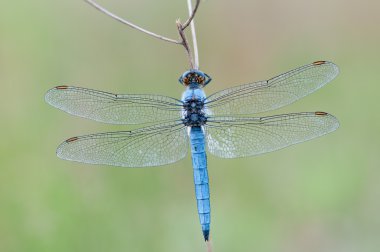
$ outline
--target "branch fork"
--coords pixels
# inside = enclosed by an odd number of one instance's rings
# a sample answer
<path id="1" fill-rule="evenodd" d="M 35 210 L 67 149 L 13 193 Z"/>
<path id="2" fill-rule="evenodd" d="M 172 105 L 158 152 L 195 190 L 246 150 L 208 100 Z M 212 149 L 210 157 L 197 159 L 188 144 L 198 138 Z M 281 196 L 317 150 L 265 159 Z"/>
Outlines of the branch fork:
<path id="1" fill-rule="evenodd" d="M 153 37 L 167 42 L 182 45 L 186 51 L 190 66 L 191 69 L 199 69 L 199 61 L 198 52 L 194 22 L 194 18 L 200 4 L 200 0 L 196 0 L 196 6 L 192 10 L 191 0 L 187 0 L 189 11 L 189 18 L 182 24 L 178 18 L 176 22 L 177 28 L 179 34 L 180 40 L 177 40 L 166 37 L 147 30 L 124 19 L 109 11 L 103 7 L 92 0 L 83 0 L 98 10 L 102 12 L 112 18 L 130 27 Z M 185 32 L 186 28 L 191 26 L 193 42 L 194 50 L 194 56 L 193 58 Z"/>

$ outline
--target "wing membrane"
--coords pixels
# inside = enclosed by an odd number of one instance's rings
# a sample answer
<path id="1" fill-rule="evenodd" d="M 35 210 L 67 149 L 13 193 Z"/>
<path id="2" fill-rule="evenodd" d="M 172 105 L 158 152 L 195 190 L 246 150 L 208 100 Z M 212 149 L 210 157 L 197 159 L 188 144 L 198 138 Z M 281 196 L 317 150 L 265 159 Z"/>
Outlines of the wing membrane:
<path id="1" fill-rule="evenodd" d="M 143 128 L 132 131 L 125 131 L 104 133 L 88 135 L 70 138 L 62 143 L 57 149 L 57 156 L 63 159 L 80 162 L 94 164 L 100 164 L 129 167 L 142 167 L 163 165 L 175 162 L 185 157 L 188 149 L 188 138 L 185 126 L 181 123 L 167 123 Z"/>
<path id="2" fill-rule="evenodd" d="M 287 114 L 265 117 L 242 118 L 230 117 L 220 117 L 210 118 L 207 123 L 206 132 L 208 150 L 213 154 L 219 157 L 226 158 L 232 158 L 256 155 L 277 150 L 291 145 L 309 140 L 326 134 L 336 130 L 339 126 L 338 120 L 332 115 L 322 112 L 306 112 L 302 113 Z"/>
<path id="3" fill-rule="evenodd" d="M 268 111 L 285 106 L 315 91 L 336 77 L 339 72 L 338 67 L 333 63 L 325 61 L 318 61 L 298 68 L 285 73 L 266 81 L 262 81 L 234 87 L 217 92 L 207 98 L 206 105 L 212 115 L 229 115 L 250 114 Z"/>
<path id="4" fill-rule="evenodd" d="M 156 95 L 119 95 L 85 88 L 64 86 L 59 86 L 49 90 L 45 96 L 45 100 L 51 105 L 71 114 L 101 122 L 117 124 L 134 124 L 174 120 L 180 119 L 181 101 L 169 97 Z"/>

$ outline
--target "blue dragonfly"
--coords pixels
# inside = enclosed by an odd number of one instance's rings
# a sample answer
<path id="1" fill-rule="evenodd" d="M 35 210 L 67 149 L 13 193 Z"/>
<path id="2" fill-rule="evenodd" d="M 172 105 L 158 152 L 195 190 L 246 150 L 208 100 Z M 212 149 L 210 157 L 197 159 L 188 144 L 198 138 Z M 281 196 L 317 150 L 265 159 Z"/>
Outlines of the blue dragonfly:
<path id="1" fill-rule="evenodd" d="M 273 110 L 289 104 L 315 91 L 336 77 L 339 71 L 336 65 L 327 61 L 317 61 L 277 76 L 268 80 L 232 87 L 206 96 L 203 89 L 211 80 L 210 76 L 198 70 L 188 70 L 179 78 L 179 82 L 186 87 L 181 99 L 157 95 L 148 95 L 116 94 L 84 88 L 67 86 L 58 86 L 49 90 L 44 98 L 50 105 L 74 115 L 105 123 L 118 124 L 151 124 L 139 129 L 86 135 L 69 138 L 57 147 L 57 155 L 62 159 L 92 164 L 98 164 L 127 167 L 144 167 L 159 166 L 177 162 L 185 157 L 190 146 L 193 168 L 196 201 L 200 223 L 205 241 L 209 240 L 210 226 L 210 201 L 206 151 L 220 158 L 237 158 L 257 155 L 277 150 L 330 133 L 339 127 L 339 122 L 334 116 L 325 112 L 309 112 L 293 113 L 270 116 L 249 116 L 253 114 Z"/>

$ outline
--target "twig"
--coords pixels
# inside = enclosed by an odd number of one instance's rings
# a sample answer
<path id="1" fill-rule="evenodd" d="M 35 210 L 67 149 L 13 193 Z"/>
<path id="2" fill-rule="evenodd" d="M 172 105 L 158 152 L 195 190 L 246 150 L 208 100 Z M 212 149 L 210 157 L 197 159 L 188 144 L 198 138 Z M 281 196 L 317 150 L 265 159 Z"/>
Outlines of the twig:
<path id="1" fill-rule="evenodd" d="M 187 26 L 188 21 L 191 21 L 189 22 L 191 25 L 191 29 L 193 42 L 194 54 L 194 59 L 193 68 L 197 70 L 199 69 L 199 56 L 197 42 L 195 27 L 194 21 L 193 19 L 198 8 L 200 1 L 201 0 L 197 0 L 196 6 L 195 7 L 193 11 L 192 6 L 191 0 L 187 0 L 189 13 L 190 16 L 188 20 L 183 26 L 184 28 L 184 30 Z"/>
<path id="2" fill-rule="evenodd" d="M 183 25 L 178 19 L 176 23 L 177 27 L 181 40 L 176 40 L 154 33 L 132 23 L 114 14 L 98 4 L 92 0 L 83 0 L 95 8 L 114 19 L 137 30 L 156 38 L 168 42 L 181 45 L 185 48 L 191 69 L 199 69 L 199 61 L 197 44 L 194 24 L 193 20 L 200 4 L 200 0 L 197 0 L 194 10 L 192 11 L 191 0 L 187 0 L 189 9 L 189 17 Z M 189 25 L 191 25 L 192 34 L 194 50 L 195 62 L 194 61 L 186 36 L 184 32 Z"/>
<path id="3" fill-rule="evenodd" d="M 179 19 L 176 22 L 179 34 L 181 38 L 181 43 L 184 47 L 186 51 L 189 61 L 190 67 L 191 69 L 195 69 L 193 58 L 191 52 L 186 36 L 184 32 L 184 30 L 181 23 Z"/>
<path id="4" fill-rule="evenodd" d="M 133 28 L 149 35 L 154 37 L 168 42 L 177 44 L 181 44 L 181 41 L 179 41 L 165 37 L 149 31 L 134 24 L 126 20 L 125 20 L 109 11 L 101 6 L 95 2 L 91 0 L 83 0 L 88 3 L 100 11 L 116 20 Z"/>
<path id="5" fill-rule="evenodd" d="M 212 244 L 210 240 L 206 242 L 207 247 L 207 251 L 210 252 L 214 251 L 213 250 Z"/>
<path id="6" fill-rule="evenodd" d="M 183 29 L 186 29 L 193 20 L 196 13 L 198 9 L 200 2 L 200 0 L 197 0 L 196 5 L 193 11 L 191 4 L 191 0 L 188 0 L 189 13 L 189 17 L 187 21 L 183 24 Z"/>

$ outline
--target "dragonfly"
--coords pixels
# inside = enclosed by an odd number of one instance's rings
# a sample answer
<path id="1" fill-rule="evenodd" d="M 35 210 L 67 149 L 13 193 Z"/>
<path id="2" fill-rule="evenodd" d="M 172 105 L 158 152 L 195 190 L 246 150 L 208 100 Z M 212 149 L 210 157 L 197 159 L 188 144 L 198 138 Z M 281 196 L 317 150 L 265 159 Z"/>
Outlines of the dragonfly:
<path id="1" fill-rule="evenodd" d="M 59 158 L 85 163 L 127 167 L 148 167 L 165 165 L 179 161 L 185 157 L 190 146 L 197 208 L 203 235 L 205 241 L 209 241 L 211 216 L 209 182 L 206 151 L 220 158 L 236 158 L 253 156 L 277 150 L 321 136 L 336 130 L 340 126 L 337 118 L 326 112 L 310 112 L 292 113 L 269 116 L 251 116 L 255 114 L 270 111 L 288 105 L 317 90 L 335 78 L 340 73 L 336 64 L 326 61 L 316 61 L 266 80 L 224 89 L 207 97 L 203 89 L 212 81 L 211 77 L 202 71 L 192 69 L 180 75 L 179 82 L 186 88 L 180 99 L 154 94 L 116 94 L 74 86 L 58 86 L 51 89 L 45 94 L 45 99 L 49 104 L 70 114 L 105 123 L 126 125 L 137 124 L 146 124 L 140 129 L 84 135 L 69 138 L 59 145 L 56 152 Z"/>

